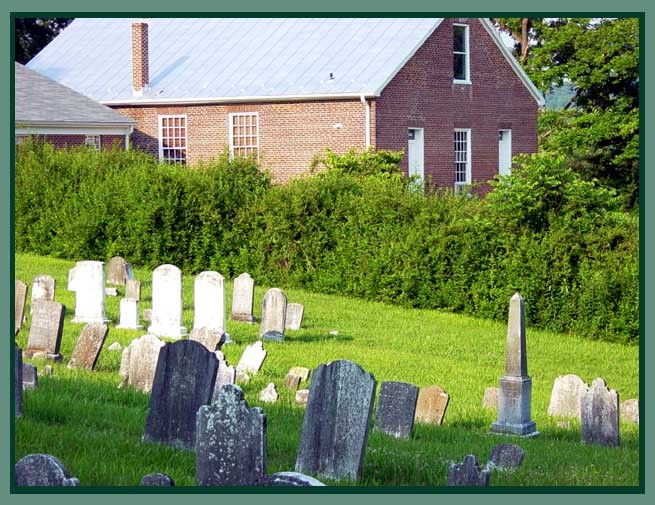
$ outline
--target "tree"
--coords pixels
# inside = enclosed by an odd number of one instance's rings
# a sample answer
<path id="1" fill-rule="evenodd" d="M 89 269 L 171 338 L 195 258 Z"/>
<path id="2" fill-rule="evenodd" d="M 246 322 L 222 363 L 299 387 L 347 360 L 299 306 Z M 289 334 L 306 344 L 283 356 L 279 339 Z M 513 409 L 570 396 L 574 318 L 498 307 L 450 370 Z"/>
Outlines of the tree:
<path id="1" fill-rule="evenodd" d="M 25 64 L 50 42 L 57 34 L 73 20 L 70 18 L 15 18 L 15 61 Z"/>

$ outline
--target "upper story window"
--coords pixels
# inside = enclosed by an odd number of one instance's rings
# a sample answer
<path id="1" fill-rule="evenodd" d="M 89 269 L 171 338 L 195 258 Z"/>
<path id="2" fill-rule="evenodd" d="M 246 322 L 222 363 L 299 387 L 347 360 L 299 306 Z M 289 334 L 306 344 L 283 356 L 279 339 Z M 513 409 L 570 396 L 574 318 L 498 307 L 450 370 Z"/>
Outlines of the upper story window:
<path id="1" fill-rule="evenodd" d="M 229 148 L 231 157 L 246 157 L 251 156 L 258 159 L 259 140 L 258 142 L 258 112 L 248 112 L 244 113 L 229 113 Z"/>
<path id="2" fill-rule="evenodd" d="M 469 25 L 455 24 L 453 26 L 453 73 L 455 82 L 466 83 L 470 83 L 469 44 Z"/>
<path id="3" fill-rule="evenodd" d="M 85 146 L 88 148 L 93 149 L 97 151 L 100 151 L 101 147 L 101 139 L 100 135 L 86 135 L 85 138 Z"/>
<path id="4" fill-rule="evenodd" d="M 160 162 L 164 162 L 186 164 L 187 152 L 187 138 L 186 115 L 159 115 L 159 158 Z"/>
<path id="5" fill-rule="evenodd" d="M 471 156 L 470 129 L 454 129 L 454 171 L 455 191 L 460 190 L 464 187 L 471 184 L 472 180 L 471 165 Z"/>

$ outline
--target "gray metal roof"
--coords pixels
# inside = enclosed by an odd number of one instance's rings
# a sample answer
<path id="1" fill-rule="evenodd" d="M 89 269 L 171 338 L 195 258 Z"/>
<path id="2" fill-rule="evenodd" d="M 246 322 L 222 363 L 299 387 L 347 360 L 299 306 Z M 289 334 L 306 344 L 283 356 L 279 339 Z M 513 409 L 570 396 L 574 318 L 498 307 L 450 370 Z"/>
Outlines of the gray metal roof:
<path id="1" fill-rule="evenodd" d="M 18 63 L 15 63 L 15 124 L 20 125 L 100 125 L 123 126 L 127 127 L 137 122 L 114 111 L 108 107 L 97 102 Z"/>
<path id="2" fill-rule="evenodd" d="M 132 77 L 131 27 L 135 18 L 77 18 L 29 63 L 29 67 L 96 100 L 106 102 L 189 99 L 333 96 L 364 94 L 370 97 L 379 93 L 441 22 L 442 18 L 423 19 L 419 18 L 265 18 L 165 18 L 137 19 L 149 23 L 149 51 L 150 87 L 141 98 L 133 98 Z"/>

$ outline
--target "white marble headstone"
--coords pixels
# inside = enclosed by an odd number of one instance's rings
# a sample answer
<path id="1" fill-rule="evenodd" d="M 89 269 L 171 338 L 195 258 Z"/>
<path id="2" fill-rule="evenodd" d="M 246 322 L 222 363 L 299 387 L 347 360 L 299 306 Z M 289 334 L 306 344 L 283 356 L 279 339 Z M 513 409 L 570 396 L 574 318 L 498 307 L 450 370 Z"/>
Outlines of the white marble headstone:
<path id="1" fill-rule="evenodd" d="M 139 322 L 138 301 L 130 298 L 124 298 L 120 300 L 120 321 L 116 328 L 127 329 L 143 329 Z"/>
<path id="2" fill-rule="evenodd" d="M 254 281 L 248 273 L 243 273 L 233 280 L 233 293 L 230 319 L 239 321 L 254 322 L 254 318 L 252 313 L 253 309 L 254 285 Z"/>
<path id="3" fill-rule="evenodd" d="M 98 261 L 81 261 L 76 263 L 75 267 L 69 271 L 68 291 L 75 291 L 75 315 L 71 322 L 78 323 L 106 323 L 110 321 L 106 316 L 105 311 L 105 279 L 104 262 Z"/>
<path id="4" fill-rule="evenodd" d="M 194 329 L 199 328 L 208 328 L 223 333 L 225 330 L 225 297 L 224 278 L 220 273 L 213 271 L 204 271 L 196 276 L 194 284 Z"/>
<path id="5" fill-rule="evenodd" d="M 182 277 L 180 269 L 173 265 L 165 264 L 158 267 L 153 271 L 152 282 L 152 316 L 151 324 L 148 329 L 149 334 L 178 339 L 188 334 L 187 330 L 182 324 L 182 311 L 183 307 L 182 292 Z"/>

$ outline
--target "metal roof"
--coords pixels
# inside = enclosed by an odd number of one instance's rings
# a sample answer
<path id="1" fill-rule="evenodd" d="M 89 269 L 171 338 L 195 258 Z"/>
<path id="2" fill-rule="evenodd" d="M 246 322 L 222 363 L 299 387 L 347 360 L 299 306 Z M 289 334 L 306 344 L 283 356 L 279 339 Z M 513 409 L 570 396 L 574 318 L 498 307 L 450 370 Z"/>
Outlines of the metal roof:
<path id="1" fill-rule="evenodd" d="M 93 100 L 18 63 L 15 63 L 15 124 L 20 125 L 97 125 L 120 126 L 129 127 L 137 122 Z"/>

